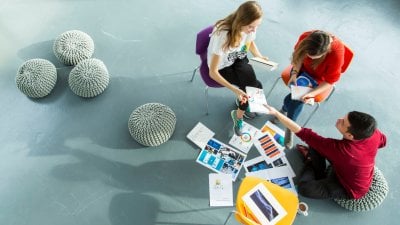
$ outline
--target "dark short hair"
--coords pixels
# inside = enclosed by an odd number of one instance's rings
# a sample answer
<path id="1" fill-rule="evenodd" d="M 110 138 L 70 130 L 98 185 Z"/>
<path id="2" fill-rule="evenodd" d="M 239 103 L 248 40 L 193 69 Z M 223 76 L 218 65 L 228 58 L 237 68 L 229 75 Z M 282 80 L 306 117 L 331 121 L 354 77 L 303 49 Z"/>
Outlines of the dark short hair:
<path id="1" fill-rule="evenodd" d="M 353 111 L 348 113 L 348 118 L 350 125 L 349 129 L 348 127 L 348 132 L 353 135 L 354 139 L 359 140 L 367 138 L 371 136 L 374 132 L 377 126 L 377 123 L 374 117 L 366 113 L 355 111 Z"/>

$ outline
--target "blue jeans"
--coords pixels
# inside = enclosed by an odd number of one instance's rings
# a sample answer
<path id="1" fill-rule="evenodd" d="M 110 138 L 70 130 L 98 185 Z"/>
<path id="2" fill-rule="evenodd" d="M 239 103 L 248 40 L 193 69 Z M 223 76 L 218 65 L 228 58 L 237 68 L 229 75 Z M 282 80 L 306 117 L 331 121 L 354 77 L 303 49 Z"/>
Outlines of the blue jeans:
<path id="1" fill-rule="evenodd" d="M 287 117 L 293 120 L 294 121 L 296 121 L 301 112 L 303 108 L 304 103 L 302 101 L 294 100 L 291 99 L 291 94 L 289 94 L 285 97 L 284 101 L 283 108 L 282 106 L 283 111 L 287 112 Z"/>

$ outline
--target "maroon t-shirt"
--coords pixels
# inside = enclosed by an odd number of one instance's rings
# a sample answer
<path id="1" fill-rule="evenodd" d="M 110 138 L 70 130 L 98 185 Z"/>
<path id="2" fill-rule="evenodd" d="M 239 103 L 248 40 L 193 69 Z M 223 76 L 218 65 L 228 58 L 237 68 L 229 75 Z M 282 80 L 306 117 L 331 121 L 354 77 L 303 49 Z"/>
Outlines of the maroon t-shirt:
<path id="1" fill-rule="evenodd" d="M 330 161 L 340 182 L 347 191 L 350 196 L 356 199 L 363 197 L 367 193 L 372 182 L 376 155 L 378 150 L 386 145 L 386 136 L 377 129 L 376 130 L 371 137 L 361 140 L 350 140 L 344 139 L 340 140 L 331 138 L 326 138 L 321 136 L 307 128 L 302 128 L 296 135 L 306 143 Z"/>

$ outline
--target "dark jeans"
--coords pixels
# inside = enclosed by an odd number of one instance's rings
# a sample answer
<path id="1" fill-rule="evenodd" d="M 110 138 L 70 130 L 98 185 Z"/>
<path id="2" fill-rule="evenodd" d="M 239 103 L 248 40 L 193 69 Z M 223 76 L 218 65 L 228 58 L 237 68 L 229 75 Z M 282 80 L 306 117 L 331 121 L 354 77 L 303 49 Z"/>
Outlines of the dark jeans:
<path id="1" fill-rule="evenodd" d="M 245 87 L 248 86 L 254 87 L 262 89 L 262 85 L 261 82 L 257 80 L 255 73 L 251 65 L 247 63 L 249 62 L 249 61 L 247 57 L 246 57 L 242 59 L 236 59 L 234 63 L 230 66 L 219 70 L 219 73 L 229 82 L 237 86 L 246 93 Z M 244 104 L 240 103 L 239 108 L 240 109 L 244 111 L 248 108 L 248 102 L 244 103 Z"/>
<path id="2" fill-rule="evenodd" d="M 306 163 L 303 171 L 299 178 L 298 187 L 298 191 L 302 196 L 317 199 L 347 198 L 349 198 L 349 196 L 344 188 L 340 183 L 336 176 L 334 170 L 327 171 L 326 164 L 326 159 L 313 149 L 310 148 L 310 154 L 311 162 Z"/>
<path id="3" fill-rule="evenodd" d="M 285 97 L 284 102 L 284 104 L 282 109 L 286 112 L 287 112 L 287 117 L 293 120 L 294 121 L 296 121 L 301 112 L 303 108 L 304 103 L 302 101 L 294 100 L 291 99 L 291 94 L 289 94 Z"/>

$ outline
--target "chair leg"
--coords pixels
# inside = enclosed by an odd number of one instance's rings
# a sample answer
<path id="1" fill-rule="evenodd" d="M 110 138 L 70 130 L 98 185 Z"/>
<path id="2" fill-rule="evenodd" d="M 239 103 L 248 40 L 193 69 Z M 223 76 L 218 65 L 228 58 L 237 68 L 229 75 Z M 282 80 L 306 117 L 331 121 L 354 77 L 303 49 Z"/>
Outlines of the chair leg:
<path id="1" fill-rule="evenodd" d="M 190 81 L 191 82 L 193 82 L 195 74 L 196 74 L 196 71 L 201 67 L 199 66 L 195 68 L 193 72 L 192 77 Z"/>
<path id="2" fill-rule="evenodd" d="M 231 211 L 225 221 L 223 225 L 226 225 L 231 216 L 235 213 L 235 211 Z"/>
<path id="3" fill-rule="evenodd" d="M 206 108 L 206 115 L 210 114 L 209 113 L 208 100 L 208 86 L 206 86 L 205 89 L 205 94 Z"/>
<path id="4" fill-rule="evenodd" d="M 266 96 L 266 100 L 268 100 L 269 97 L 275 87 L 280 79 L 282 79 L 280 75 L 275 81 L 273 85 L 269 91 Z"/>
<path id="5" fill-rule="evenodd" d="M 316 106 L 307 119 L 303 125 L 304 128 L 306 125 L 310 120 L 319 108 L 320 107 L 320 103 L 318 102 Z"/>

